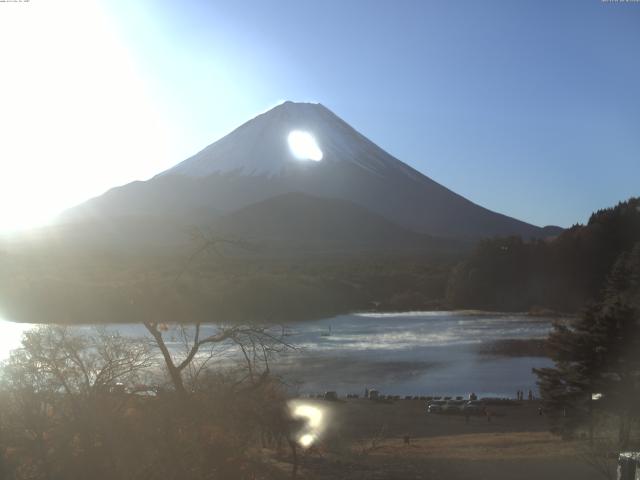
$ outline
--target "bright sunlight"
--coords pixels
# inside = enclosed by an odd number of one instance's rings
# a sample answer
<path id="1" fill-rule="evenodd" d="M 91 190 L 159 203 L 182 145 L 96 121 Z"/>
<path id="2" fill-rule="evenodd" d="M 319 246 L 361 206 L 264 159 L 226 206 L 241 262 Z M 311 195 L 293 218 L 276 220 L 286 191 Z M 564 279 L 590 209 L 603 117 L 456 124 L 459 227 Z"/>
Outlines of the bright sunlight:
<path id="1" fill-rule="evenodd" d="M 292 153 L 298 160 L 305 160 L 320 161 L 323 157 L 323 153 L 317 144 L 315 139 L 310 133 L 297 130 L 293 130 L 288 136 L 288 143 Z"/>
<path id="2" fill-rule="evenodd" d="M 4 71 L 0 82 L 0 130 L 2 134 L 0 145 L 0 232 L 39 225 L 48 221 L 58 212 L 132 178 L 148 176 L 158 170 L 158 159 L 163 156 L 164 127 L 148 96 L 147 90 L 108 18 L 94 0 L 71 0 L 58 2 L 5 3 L 0 16 L 0 62 Z"/>

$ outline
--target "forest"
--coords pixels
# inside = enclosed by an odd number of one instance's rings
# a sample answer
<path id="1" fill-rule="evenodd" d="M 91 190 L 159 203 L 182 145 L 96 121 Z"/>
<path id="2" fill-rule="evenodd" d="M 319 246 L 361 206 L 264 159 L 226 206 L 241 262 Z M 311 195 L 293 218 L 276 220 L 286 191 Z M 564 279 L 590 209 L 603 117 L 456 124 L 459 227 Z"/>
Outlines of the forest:
<path id="1" fill-rule="evenodd" d="M 581 431 L 587 433 L 591 442 L 597 437 L 606 439 L 619 449 L 629 448 L 633 438 L 632 433 L 637 433 L 637 422 L 640 417 L 639 399 L 640 352 L 640 241 L 631 251 L 621 253 L 608 274 L 598 300 L 589 303 L 580 316 L 567 323 L 557 322 L 547 341 L 547 345 L 555 364 L 553 368 L 535 369 L 540 389 L 550 417 L 553 431 L 569 438 Z"/>
<path id="2" fill-rule="evenodd" d="M 447 303 L 453 308 L 471 308 L 506 311 L 540 311 L 549 310 L 574 313 L 583 308 L 588 301 L 600 299 L 607 276 L 617 259 L 625 252 L 629 252 L 640 239 L 640 198 L 632 198 L 613 207 L 600 210 L 592 214 L 586 225 L 576 225 L 566 230 L 554 239 L 526 241 L 519 237 L 494 238 L 481 241 L 470 255 L 456 266 L 451 273 L 447 290 Z"/>

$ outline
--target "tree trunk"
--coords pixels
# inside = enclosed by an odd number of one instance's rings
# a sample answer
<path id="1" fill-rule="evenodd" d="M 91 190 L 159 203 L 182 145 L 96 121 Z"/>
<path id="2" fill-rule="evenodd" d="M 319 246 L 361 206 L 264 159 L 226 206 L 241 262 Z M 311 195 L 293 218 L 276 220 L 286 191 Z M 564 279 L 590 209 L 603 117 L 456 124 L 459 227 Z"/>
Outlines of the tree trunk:
<path id="1" fill-rule="evenodd" d="M 293 463 L 292 478 L 297 478 L 298 466 L 297 444 L 294 440 L 290 439 L 288 439 L 288 441 L 292 454 L 293 459 Z"/>
<path id="2" fill-rule="evenodd" d="M 170 377 L 176 391 L 181 396 L 185 396 L 187 392 L 184 386 L 181 371 L 177 368 L 165 343 L 161 333 L 156 327 L 157 326 L 145 323 L 144 325 L 154 338 L 158 347 L 162 354 Z"/>
<path id="3" fill-rule="evenodd" d="M 621 449 L 626 449 L 629 443 L 630 431 L 630 426 L 631 422 L 628 414 L 625 412 L 620 414 L 619 419 L 619 428 L 618 437 L 619 445 Z"/>

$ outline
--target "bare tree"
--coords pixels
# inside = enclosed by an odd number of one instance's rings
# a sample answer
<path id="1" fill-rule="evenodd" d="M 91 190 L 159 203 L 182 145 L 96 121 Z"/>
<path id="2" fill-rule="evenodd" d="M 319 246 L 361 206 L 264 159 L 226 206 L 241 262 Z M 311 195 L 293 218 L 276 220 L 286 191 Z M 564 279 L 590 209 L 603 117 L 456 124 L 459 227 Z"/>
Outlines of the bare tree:
<path id="1" fill-rule="evenodd" d="M 177 359 L 179 352 L 172 352 L 168 346 L 163 334 L 170 330 L 166 325 L 157 323 L 145 322 L 145 327 L 153 337 L 157 347 L 161 352 L 168 375 L 176 392 L 181 395 L 186 395 L 188 391 L 185 385 L 185 372 L 190 370 L 196 377 L 214 356 L 216 349 L 236 347 L 247 373 L 238 383 L 249 380 L 252 385 L 270 373 L 269 362 L 273 355 L 294 347 L 286 341 L 285 329 L 280 329 L 280 333 L 273 327 L 246 325 L 219 326 L 214 334 L 202 336 L 202 324 L 198 323 L 193 326 L 193 336 L 189 335 L 186 325 L 177 326 L 184 350 L 182 359 Z"/>
<path id="2" fill-rule="evenodd" d="M 143 342 L 111 333 L 104 329 L 92 330 L 86 335 L 77 329 L 59 326 L 42 326 L 24 334 L 22 348 L 13 352 L 3 366 L 0 379 L 8 399 L 6 407 L 11 413 L 3 420 L 4 434 L 8 432 L 13 445 L 17 445 L 30 460 L 21 465 L 37 465 L 39 474 L 33 478 L 77 478 L 81 471 L 97 475 L 105 471 L 116 472 L 121 462 L 119 452 L 121 442 L 116 438 L 113 422 L 122 417 L 121 412 L 128 400 L 126 395 L 112 394 L 114 385 L 134 384 L 152 363 L 152 358 Z"/>
<path id="3" fill-rule="evenodd" d="M 284 327 L 278 332 L 276 328 L 257 325 L 222 325 L 216 327 L 216 333 L 202 337 L 202 323 L 199 322 L 192 326 L 193 336 L 189 332 L 189 327 L 182 325 L 177 326 L 184 356 L 180 360 L 176 359 L 177 353 L 169 348 L 163 334 L 171 329 L 165 324 L 154 322 L 144 322 L 144 326 L 151 335 L 161 354 L 170 379 L 176 392 L 181 395 L 186 395 L 185 377 L 190 374 L 192 380 L 196 380 L 198 375 L 205 369 L 218 350 L 235 346 L 242 355 L 247 374 L 240 382 L 247 380 L 253 383 L 269 374 L 269 360 L 273 355 L 294 347 L 287 342 Z M 192 268 L 196 259 L 203 254 L 211 253 L 222 257 L 222 247 L 238 247 L 246 250 L 254 247 L 250 244 L 237 239 L 223 237 L 198 228 L 191 232 L 192 239 L 197 246 L 175 278 L 176 285 L 183 275 Z"/>
<path id="4" fill-rule="evenodd" d="M 152 357 L 144 342 L 99 328 L 92 329 L 89 334 L 82 334 L 78 330 L 63 326 L 43 326 L 25 333 L 22 343 L 22 348 L 11 355 L 9 364 L 14 370 L 20 369 L 24 377 L 34 381 L 40 379 L 34 384 L 51 391 L 65 393 L 74 397 L 102 392 L 118 383 L 134 383 L 146 368 L 152 365 Z"/>

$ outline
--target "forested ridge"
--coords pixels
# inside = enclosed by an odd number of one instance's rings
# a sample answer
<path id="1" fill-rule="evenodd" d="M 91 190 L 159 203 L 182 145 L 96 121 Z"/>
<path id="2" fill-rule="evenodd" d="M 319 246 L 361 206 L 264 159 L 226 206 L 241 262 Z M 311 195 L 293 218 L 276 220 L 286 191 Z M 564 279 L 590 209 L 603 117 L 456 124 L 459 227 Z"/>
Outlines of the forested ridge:
<path id="1" fill-rule="evenodd" d="M 518 237 L 491 238 L 481 241 L 470 256 L 458 264 L 451 273 L 447 293 L 447 301 L 453 308 L 472 308 L 517 311 L 548 309 L 566 312 L 575 312 L 581 309 L 587 301 L 600 299 L 607 275 L 616 260 L 622 253 L 631 251 L 635 243 L 640 241 L 640 198 L 635 197 L 610 208 L 599 210 L 592 214 L 586 225 L 577 224 L 566 230 L 555 239 L 526 241 Z"/>
<path id="2" fill-rule="evenodd" d="M 534 370 L 537 375 L 541 393 L 554 431 L 570 436 L 587 427 L 591 440 L 596 429 L 600 435 L 612 430 L 617 430 L 617 440 L 619 448 L 628 448 L 633 438 L 632 433 L 640 415 L 639 403 L 640 385 L 638 381 L 640 374 L 640 242 L 630 251 L 621 253 L 607 277 L 598 301 L 589 304 L 581 316 L 568 323 L 558 322 L 546 342 L 555 367 Z"/>

